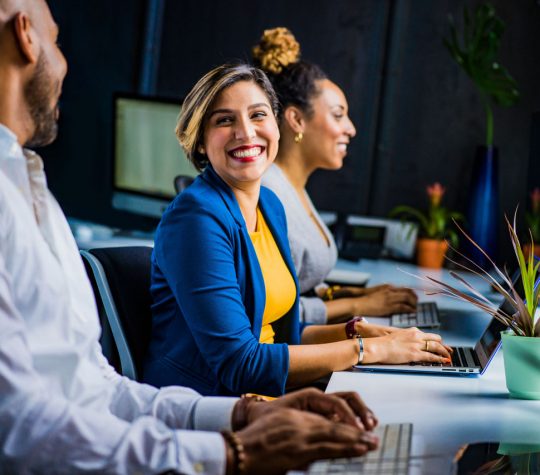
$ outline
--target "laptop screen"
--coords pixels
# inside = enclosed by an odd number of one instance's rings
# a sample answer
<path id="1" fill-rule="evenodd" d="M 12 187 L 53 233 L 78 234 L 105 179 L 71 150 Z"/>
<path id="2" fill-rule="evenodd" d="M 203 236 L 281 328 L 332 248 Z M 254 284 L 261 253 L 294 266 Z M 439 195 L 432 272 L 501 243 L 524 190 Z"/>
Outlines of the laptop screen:
<path id="1" fill-rule="evenodd" d="M 492 318 L 491 322 L 484 332 L 479 341 L 475 347 L 475 351 L 480 360 L 482 367 L 484 367 L 498 347 L 501 341 L 501 332 L 506 330 L 508 327 L 495 318 Z M 521 275 L 518 269 L 514 274 L 512 279 L 515 288 L 520 296 L 523 296 L 523 287 L 521 284 Z M 515 314 L 515 309 L 506 298 L 499 307 L 502 311 L 509 315 Z"/>

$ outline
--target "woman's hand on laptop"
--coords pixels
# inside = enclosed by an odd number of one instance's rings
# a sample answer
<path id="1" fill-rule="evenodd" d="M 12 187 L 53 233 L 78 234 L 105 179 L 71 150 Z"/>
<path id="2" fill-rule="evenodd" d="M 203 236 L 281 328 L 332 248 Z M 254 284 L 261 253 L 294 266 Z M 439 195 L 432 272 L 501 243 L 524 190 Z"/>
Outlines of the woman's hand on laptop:
<path id="1" fill-rule="evenodd" d="M 380 337 L 374 338 L 366 338 L 364 341 L 364 364 L 382 363 L 389 364 L 401 364 L 415 362 L 423 362 L 447 364 L 451 363 L 451 353 L 454 351 L 448 346 L 443 344 L 441 337 L 437 334 L 423 332 L 416 328 L 409 328 Z"/>
<path id="2" fill-rule="evenodd" d="M 384 336 L 397 331 L 401 331 L 403 330 L 395 327 L 393 327 L 369 323 L 365 319 L 355 323 L 355 330 L 357 334 L 367 338 L 375 337 Z"/>

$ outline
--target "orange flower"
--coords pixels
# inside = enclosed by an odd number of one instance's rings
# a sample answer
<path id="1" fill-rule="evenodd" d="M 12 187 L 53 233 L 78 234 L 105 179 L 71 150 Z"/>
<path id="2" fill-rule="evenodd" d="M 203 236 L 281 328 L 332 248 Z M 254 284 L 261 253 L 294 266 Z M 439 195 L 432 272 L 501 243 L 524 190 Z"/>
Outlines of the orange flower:
<path id="1" fill-rule="evenodd" d="M 431 205 L 435 207 L 439 206 L 441 202 L 443 196 L 446 190 L 439 182 L 436 182 L 426 187 L 426 191 Z"/>
<path id="2" fill-rule="evenodd" d="M 532 213 L 535 214 L 540 214 L 540 188 L 536 187 L 530 194 L 531 202 Z"/>

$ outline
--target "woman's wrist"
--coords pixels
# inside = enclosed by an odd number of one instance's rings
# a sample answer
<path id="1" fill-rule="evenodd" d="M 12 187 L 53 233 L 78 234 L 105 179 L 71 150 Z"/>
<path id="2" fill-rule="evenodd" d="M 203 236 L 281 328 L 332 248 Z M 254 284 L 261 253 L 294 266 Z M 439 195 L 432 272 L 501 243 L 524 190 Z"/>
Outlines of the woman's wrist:
<path id="1" fill-rule="evenodd" d="M 362 321 L 362 317 L 356 316 L 346 322 L 344 327 L 345 333 L 346 338 L 349 339 L 356 338 L 354 337 L 360 336 L 357 325 Z"/>
<path id="2" fill-rule="evenodd" d="M 326 288 L 322 297 L 324 301 L 331 301 L 335 299 L 338 292 L 341 288 L 341 286 L 337 285 L 331 285 Z"/>
<path id="3" fill-rule="evenodd" d="M 363 337 L 368 336 L 363 330 L 368 323 L 367 319 L 365 317 L 355 316 L 347 322 L 346 321 L 344 329 L 345 331 L 345 335 L 347 339 L 355 338 L 359 336 Z"/>
<path id="4" fill-rule="evenodd" d="M 364 317 L 360 317 L 360 319 L 355 322 L 355 328 L 357 335 L 364 337 L 369 337 L 368 327 L 369 323 L 367 319 Z"/>
<path id="5" fill-rule="evenodd" d="M 380 363 L 384 361 L 384 356 L 385 346 L 382 339 L 386 337 L 375 337 L 371 338 L 365 338 L 363 341 L 364 347 L 363 364 L 371 364 Z"/>
<path id="6" fill-rule="evenodd" d="M 348 299 L 350 302 L 350 311 L 351 315 L 360 315 L 362 314 L 364 309 L 362 307 L 362 297 L 349 297 Z"/>

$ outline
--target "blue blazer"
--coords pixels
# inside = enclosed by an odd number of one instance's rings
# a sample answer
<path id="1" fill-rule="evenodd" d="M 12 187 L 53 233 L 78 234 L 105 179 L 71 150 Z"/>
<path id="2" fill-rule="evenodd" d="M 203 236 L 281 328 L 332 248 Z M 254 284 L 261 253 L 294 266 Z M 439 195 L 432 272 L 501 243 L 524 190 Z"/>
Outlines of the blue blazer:
<path id="1" fill-rule="evenodd" d="M 281 203 L 274 193 L 267 188 L 261 187 L 259 205 L 285 262 L 295 281 L 297 295 L 293 308 L 281 319 L 272 325 L 275 332 L 275 344 L 260 344 L 259 340 L 265 303 L 265 287 L 259 263 L 236 199 L 231 189 L 209 165 L 190 187 L 181 193 L 166 210 L 156 233 L 152 264 L 151 286 L 153 321 L 152 337 L 144 371 L 144 381 L 156 386 L 181 385 L 190 387 L 205 395 L 238 395 L 249 392 L 274 396 L 284 394 L 289 364 L 288 344 L 299 344 L 300 337 L 298 284 L 289 248 L 285 214 Z"/>

